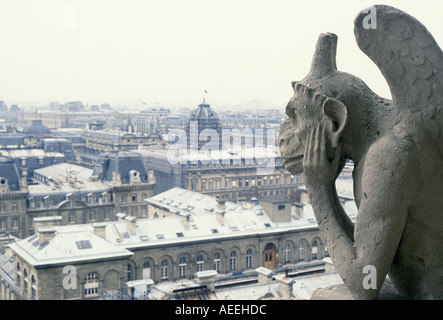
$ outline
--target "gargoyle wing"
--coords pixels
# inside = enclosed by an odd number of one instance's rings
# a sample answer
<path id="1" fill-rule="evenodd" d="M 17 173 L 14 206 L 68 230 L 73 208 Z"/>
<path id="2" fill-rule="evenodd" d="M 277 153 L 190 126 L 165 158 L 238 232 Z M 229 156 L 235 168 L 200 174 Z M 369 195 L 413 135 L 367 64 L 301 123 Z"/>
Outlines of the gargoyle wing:
<path id="1" fill-rule="evenodd" d="M 361 12 L 355 19 L 354 31 L 357 43 L 360 48 L 378 67 L 387 81 L 392 95 L 393 105 L 402 115 L 403 119 L 421 118 L 424 122 L 427 132 L 438 142 L 441 152 L 443 152 L 443 118 L 442 114 L 443 104 L 443 53 L 433 37 L 423 24 L 413 17 L 393 7 L 382 5 L 376 5 Z M 377 20 L 368 22 L 369 14 L 375 15 Z"/>

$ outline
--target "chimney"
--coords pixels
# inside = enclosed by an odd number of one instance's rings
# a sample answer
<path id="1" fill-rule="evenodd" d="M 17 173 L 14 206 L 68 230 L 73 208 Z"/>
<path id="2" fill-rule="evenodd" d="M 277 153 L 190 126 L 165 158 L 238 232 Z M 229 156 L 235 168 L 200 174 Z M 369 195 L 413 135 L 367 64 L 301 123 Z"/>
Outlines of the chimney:
<path id="1" fill-rule="evenodd" d="M 226 225 L 225 224 L 225 211 L 220 209 L 217 209 L 216 212 L 216 216 L 217 220 L 220 224 L 222 226 Z"/>
<path id="2" fill-rule="evenodd" d="M 203 271 L 199 271 L 193 275 L 197 278 L 197 283 L 201 285 L 206 285 L 210 292 L 214 292 L 215 290 L 215 278 L 218 274 L 216 270 L 207 270 Z"/>
<path id="3" fill-rule="evenodd" d="M 217 205 L 217 209 L 221 210 L 225 210 L 226 204 L 225 206 L 226 200 L 220 198 L 220 196 L 218 196 L 216 197 Z"/>
<path id="4" fill-rule="evenodd" d="M 280 292 L 282 298 L 287 298 L 294 297 L 293 292 L 293 286 L 295 282 L 295 279 L 292 279 L 287 277 L 283 275 L 280 275 L 276 277 L 278 282 L 278 288 Z"/>
<path id="5" fill-rule="evenodd" d="M 61 226 L 62 217 L 60 216 L 52 216 L 50 217 L 40 217 L 34 218 L 34 230 L 36 231 L 40 228 L 52 227 L 57 226 Z"/>
<path id="6" fill-rule="evenodd" d="M 56 229 L 52 227 L 43 227 L 38 229 L 39 240 L 39 244 L 40 246 L 46 243 L 54 237 L 56 232 Z"/>
<path id="7" fill-rule="evenodd" d="M 186 230 L 189 230 L 190 228 L 190 221 L 191 215 L 189 214 L 185 214 L 187 215 L 181 215 L 181 219 L 184 226 Z"/>
<path id="8" fill-rule="evenodd" d="M 275 223 L 286 222 L 290 222 L 292 218 L 291 216 L 292 210 L 292 205 L 290 201 L 283 199 L 275 198 L 270 199 L 264 199 L 260 201 L 260 204 L 271 221 Z"/>
<path id="9" fill-rule="evenodd" d="M 104 239 L 106 239 L 106 231 L 107 223 L 101 222 L 103 223 L 92 223 L 93 229 L 94 234 Z"/>
<path id="10" fill-rule="evenodd" d="M 127 282 L 127 285 L 130 290 L 129 291 L 132 300 L 145 300 L 150 292 L 151 288 L 152 287 L 154 283 L 152 279 L 143 279 L 141 280 L 136 280 Z"/>
<path id="11" fill-rule="evenodd" d="M 136 233 L 136 228 L 137 224 L 136 222 L 136 218 L 131 216 L 124 217 L 127 222 L 127 225 L 130 233 L 131 235 L 135 235 Z"/>
<path id="12" fill-rule="evenodd" d="M 117 213 L 116 215 L 117 219 L 117 221 L 123 221 L 125 219 L 126 215 L 126 214 L 119 212 L 121 213 Z"/>
<path id="13" fill-rule="evenodd" d="M 273 277 L 274 273 L 273 271 L 267 268 L 263 267 L 260 267 L 256 269 L 256 270 L 258 274 L 258 282 L 259 284 L 266 283 L 272 281 L 272 277 Z"/>

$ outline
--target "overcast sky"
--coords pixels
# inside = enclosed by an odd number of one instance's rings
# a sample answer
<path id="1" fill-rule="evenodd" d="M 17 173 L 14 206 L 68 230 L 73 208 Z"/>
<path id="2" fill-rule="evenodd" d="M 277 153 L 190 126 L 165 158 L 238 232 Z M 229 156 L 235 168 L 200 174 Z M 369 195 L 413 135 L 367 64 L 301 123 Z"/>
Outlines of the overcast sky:
<path id="1" fill-rule="evenodd" d="M 113 104 L 145 102 L 149 105 L 196 105 L 202 101 L 205 89 L 209 92 L 205 99 L 214 106 L 236 105 L 258 100 L 268 107 L 283 108 L 292 94 L 291 81 L 303 78 L 308 71 L 317 37 L 321 32 L 334 32 L 339 36 L 337 59 L 338 69 L 360 76 L 375 92 L 389 98 L 389 91 L 384 79 L 376 67 L 357 47 L 353 33 L 353 21 L 358 12 L 375 3 L 367 0 L 309 0 L 303 1 L 285 0 L 1 0 L 0 8 L 0 101 L 66 101 L 79 100 L 91 104 L 106 102 Z M 442 26 L 443 0 L 388 1 L 382 2 L 402 9 L 419 19 L 431 32 L 439 44 L 443 47 L 443 30 Z"/>

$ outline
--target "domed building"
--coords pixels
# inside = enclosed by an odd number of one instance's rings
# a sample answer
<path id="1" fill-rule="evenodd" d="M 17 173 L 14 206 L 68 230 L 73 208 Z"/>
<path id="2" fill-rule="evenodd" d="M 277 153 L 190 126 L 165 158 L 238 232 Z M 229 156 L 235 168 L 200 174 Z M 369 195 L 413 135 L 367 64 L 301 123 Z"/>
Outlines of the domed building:
<path id="1" fill-rule="evenodd" d="M 42 120 L 38 119 L 39 120 L 32 120 L 32 122 L 30 126 L 25 127 L 24 131 L 23 131 L 25 138 L 25 144 L 27 145 L 38 144 L 38 143 L 43 141 L 43 139 L 48 138 L 52 138 L 52 134 L 50 130 L 44 125 L 43 126 Z"/>
<path id="2" fill-rule="evenodd" d="M 217 134 L 218 142 L 218 146 L 221 147 L 222 143 L 222 126 L 218 116 L 212 108 L 203 99 L 203 103 L 199 105 L 197 109 L 191 113 L 186 129 L 186 131 L 188 142 L 188 148 L 193 149 L 198 148 L 198 151 L 212 139 L 204 133 L 201 137 L 201 132 L 206 129 L 211 129 L 216 131 L 207 131 L 208 135 L 212 136 Z M 200 142 L 199 137 L 202 138 Z"/>

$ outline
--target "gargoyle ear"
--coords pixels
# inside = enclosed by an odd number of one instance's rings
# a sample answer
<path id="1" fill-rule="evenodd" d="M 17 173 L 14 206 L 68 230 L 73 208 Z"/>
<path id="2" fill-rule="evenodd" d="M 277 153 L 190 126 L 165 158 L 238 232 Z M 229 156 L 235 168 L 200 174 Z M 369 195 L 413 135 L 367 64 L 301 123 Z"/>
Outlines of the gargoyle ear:
<path id="1" fill-rule="evenodd" d="M 346 126 L 348 119 L 348 114 L 346 105 L 342 101 L 333 98 L 329 98 L 324 101 L 322 108 L 322 111 L 332 123 L 332 126 L 327 126 L 328 136 L 331 137 L 331 144 L 332 148 L 336 148 L 339 140 L 343 131 Z"/>
<path id="2" fill-rule="evenodd" d="M 298 82 L 299 81 L 292 81 L 291 84 L 292 87 L 295 91 L 295 87 Z"/>

